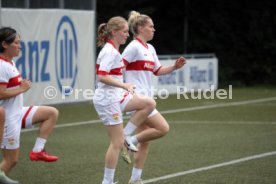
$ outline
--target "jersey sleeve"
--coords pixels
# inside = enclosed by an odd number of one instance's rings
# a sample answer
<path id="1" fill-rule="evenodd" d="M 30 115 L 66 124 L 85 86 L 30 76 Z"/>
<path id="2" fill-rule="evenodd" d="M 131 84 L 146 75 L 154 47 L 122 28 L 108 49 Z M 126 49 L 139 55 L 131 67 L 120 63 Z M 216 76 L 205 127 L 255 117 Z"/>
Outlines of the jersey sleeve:
<path id="1" fill-rule="evenodd" d="M 113 63 L 115 59 L 115 56 L 113 52 L 106 52 L 101 56 L 100 60 L 101 60 L 100 62 L 98 72 L 99 70 L 99 74 L 105 75 L 109 73 L 112 67 Z"/>
<path id="2" fill-rule="evenodd" d="M 123 60 L 126 67 L 129 63 L 130 63 L 135 61 L 135 57 L 136 57 L 137 50 L 132 41 L 125 49 L 122 54 Z"/>
<path id="3" fill-rule="evenodd" d="M 154 65 L 153 72 L 156 76 L 158 72 L 162 66 L 158 58 L 156 51 L 153 46 L 150 45 L 150 47 L 151 47 L 154 59 L 154 63 L 156 63 Z"/>
<path id="4" fill-rule="evenodd" d="M 9 70 L 5 65 L 1 64 L 0 65 L 0 85 L 7 85 L 9 81 L 9 76 L 7 72 Z"/>

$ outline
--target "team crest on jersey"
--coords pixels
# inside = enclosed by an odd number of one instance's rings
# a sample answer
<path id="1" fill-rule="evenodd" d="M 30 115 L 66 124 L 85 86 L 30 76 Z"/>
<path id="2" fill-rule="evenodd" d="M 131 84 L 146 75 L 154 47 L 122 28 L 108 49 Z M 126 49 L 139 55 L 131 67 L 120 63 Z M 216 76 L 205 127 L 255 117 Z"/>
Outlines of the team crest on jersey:
<path id="1" fill-rule="evenodd" d="M 10 138 L 9 137 L 8 142 L 10 145 L 14 145 L 15 143 L 15 139 L 14 138 Z"/>
<path id="2" fill-rule="evenodd" d="M 115 113 L 113 114 L 112 115 L 114 120 L 117 121 L 118 121 L 120 116 L 119 113 Z"/>

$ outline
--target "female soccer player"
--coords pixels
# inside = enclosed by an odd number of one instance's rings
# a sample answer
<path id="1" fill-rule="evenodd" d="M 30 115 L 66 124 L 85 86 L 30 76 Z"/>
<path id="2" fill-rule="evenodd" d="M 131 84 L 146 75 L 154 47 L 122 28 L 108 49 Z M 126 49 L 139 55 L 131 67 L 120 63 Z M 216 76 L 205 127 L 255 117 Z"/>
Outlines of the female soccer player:
<path id="1" fill-rule="evenodd" d="M 148 41 L 152 40 L 155 32 L 154 25 L 152 20 L 149 16 L 141 14 L 135 11 L 130 11 L 128 22 L 130 30 L 134 36 L 134 40 L 130 42 L 124 51 L 122 55 L 126 66 L 125 79 L 126 82 L 134 84 L 136 87 L 136 93 L 145 95 L 152 96 L 151 91 L 151 80 L 152 74 L 159 76 L 167 74 L 172 72 L 177 69 L 181 68 L 186 62 L 183 57 L 178 58 L 175 63 L 169 66 L 161 66 L 154 48 L 152 45 L 147 43 Z M 156 139 L 161 137 L 165 135 L 169 130 L 169 126 L 167 122 L 161 114 L 155 109 L 148 117 L 142 125 L 138 128 L 138 134 L 131 137 L 131 141 L 136 146 L 139 142 L 138 148 L 138 152 L 134 154 L 134 165 L 129 183 L 130 184 L 139 184 L 143 183 L 141 179 L 142 170 L 148 153 L 148 148 L 149 144 L 148 141 Z"/>
<path id="2" fill-rule="evenodd" d="M 125 142 L 128 148 L 133 151 L 138 151 L 136 147 L 129 142 L 130 135 L 135 131 L 136 127 L 140 125 L 154 109 L 156 104 L 154 100 L 148 97 L 139 96 L 134 93 L 135 87 L 129 83 L 123 83 L 123 76 L 122 76 L 124 65 L 119 49 L 120 45 L 124 44 L 129 36 L 129 32 L 127 21 L 121 17 L 113 17 L 106 23 L 101 24 L 98 28 L 98 46 L 103 47 L 98 55 L 96 69 L 97 67 L 97 88 L 93 100 L 95 108 L 107 131 L 110 140 L 110 144 L 105 156 L 105 166 L 102 184 L 113 184 L 115 170 L 120 152 Z M 126 112 L 128 111 L 135 111 L 135 112 L 130 119 L 124 131 L 123 127 L 122 112 Z"/>
<path id="3" fill-rule="evenodd" d="M 30 160 L 35 161 L 53 162 L 58 160 L 58 156 L 51 155 L 46 153 L 44 148 L 45 144 L 55 125 L 58 117 L 58 112 L 55 108 L 46 106 L 35 106 L 23 107 L 23 93 L 27 91 L 31 88 L 31 81 L 27 79 L 22 79 L 20 74 L 17 69 L 13 60 L 13 58 L 19 55 L 21 46 L 20 45 L 20 37 L 15 29 L 8 27 L 4 27 L 0 29 L 0 106 L 5 108 L 6 114 L 6 119 L 3 138 L 1 146 L 3 153 L 3 159 L 0 165 L 0 170 L 3 170 L 7 175 L 17 163 L 19 159 L 20 132 L 22 128 L 27 128 L 37 123 L 40 123 L 37 139 L 33 148 L 29 155 Z"/>

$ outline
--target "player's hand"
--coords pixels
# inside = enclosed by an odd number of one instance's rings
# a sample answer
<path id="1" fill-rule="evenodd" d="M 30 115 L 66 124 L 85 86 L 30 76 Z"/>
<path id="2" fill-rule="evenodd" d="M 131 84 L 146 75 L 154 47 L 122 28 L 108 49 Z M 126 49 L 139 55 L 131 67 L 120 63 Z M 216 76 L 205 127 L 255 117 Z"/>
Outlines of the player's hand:
<path id="1" fill-rule="evenodd" d="M 132 94 L 136 93 L 135 92 L 135 88 L 137 88 L 132 84 L 128 83 L 124 83 L 124 89 L 131 93 Z"/>
<path id="2" fill-rule="evenodd" d="M 178 58 L 175 62 L 174 68 L 177 69 L 181 68 L 182 67 L 186 64 L 186 59 L 183 57 L 179 57 L 181 58 Z"/>
<path id="3" fill-rule="evenodd" d="M 32 82 L 28 79 L 23 79 L 21 82 L 20 87 L 23 92 L 25 92 L 31 88 Z"/>

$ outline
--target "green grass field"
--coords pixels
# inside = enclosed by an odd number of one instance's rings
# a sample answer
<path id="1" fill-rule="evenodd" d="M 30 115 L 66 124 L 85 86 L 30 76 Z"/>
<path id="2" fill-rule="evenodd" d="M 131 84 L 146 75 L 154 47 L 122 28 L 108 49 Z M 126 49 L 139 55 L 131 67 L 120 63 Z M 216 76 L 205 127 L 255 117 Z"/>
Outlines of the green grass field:
<path id="1" fill-rule="evenodd" d="M 143 174 L 144 180 L 149 183 L 149 179 L 210 166 L 238 159 L 245 158 L 264 153 L 276 151 L 276 92 L 276 88 L 233 88 L 233 100 L 209 100 L 177 99 L 173 96 L 166 100 L 157 100 L 158 110 L 165 112 L 164 116 L 170 124 L 171 129 L 167 136 L 152 142 L 150 153 Z M 104 155 L 109 143 L 103 124 L 95 122 L 81 125 L 64 127 L 57 127 L 48 142 L 46 147 L 49 152 L 57 154 L 61 159 L 55 163 L 30 162 L 28 158 L 28 154 L 34 143 L 36 135 L 36 131 L 23 132 L 21 136 L 21 154 L 20 161 L 10 176 L 24 184 L 100 184 L 102 179 L 104 164 Z M 170 184 L 271 184 L 276 183 L 276 154 L 272 155 L 198 172 L 193 172 L 180 176 L 157 181 L 151 183 Z M 56 107 L 60 110 L 60 118 L 57 126 L 79 122 L 94 120 L 98 119 L 92 104 L 84 103 L 80 104 L 62 105 Z M 133 166 L 125 164 L 120 158 L 115 178 L 121 184 L 127 184 Z M 250 101 L 256 99 L 264 99 L 274 97 L 268 101 L 258 102 Z M 172 113 L 166 110 L 182 109 L 184 111 Z M 249 102 L 235 105 L 231 102 Z M 219 104 L 223 106 L 217 107 L 211 106 Z M 206 109 L 197 109 L 205 105 Z"/>

